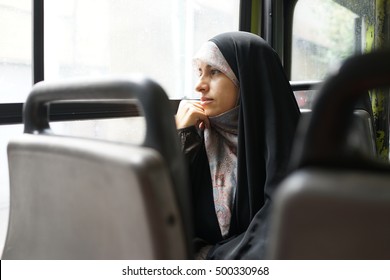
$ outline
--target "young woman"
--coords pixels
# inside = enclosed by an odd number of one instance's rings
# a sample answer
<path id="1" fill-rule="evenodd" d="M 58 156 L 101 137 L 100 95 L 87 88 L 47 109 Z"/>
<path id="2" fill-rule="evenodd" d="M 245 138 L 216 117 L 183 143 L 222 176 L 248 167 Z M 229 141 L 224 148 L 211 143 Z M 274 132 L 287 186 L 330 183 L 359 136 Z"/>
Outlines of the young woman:
<path id="1" fill-rule="evenodd" d="M 248 258 L 253 259 L 264 258 L 267 240 L 267 215 L 274 189 L 285 176 L 293 138 L 299 117 L 299 109 L 277 54 L 265 41 L 258 36 L 247 32 L 231 32 L 218 35 L 203 45 L 193 60 L 200 79 L 195 89 L 200 95 L 200 101 L 182 101 L 177 112 L 176 121 L 183 149 L 189 164 L 195 232 L 198 247 L 207 248 L 207 258 L 226 259 Z"/>

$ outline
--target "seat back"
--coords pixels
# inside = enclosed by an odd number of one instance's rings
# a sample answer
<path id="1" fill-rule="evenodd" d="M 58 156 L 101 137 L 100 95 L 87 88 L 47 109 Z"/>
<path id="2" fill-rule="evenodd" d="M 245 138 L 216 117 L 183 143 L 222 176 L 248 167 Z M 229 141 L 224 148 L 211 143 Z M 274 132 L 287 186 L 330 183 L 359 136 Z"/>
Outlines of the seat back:
<path id="1" fill-rule="evenodd" d="M 273 214 L 273 225 L 270 237 L 271 241 L 269 259 L 300 259 L 304 260 L 317 259 L 390 259 L 390 224 L 389 220 L 390 214 L 390 175 L 351 171 L 341 172 L 312 167 L 300 170 L 295 172 L 280 185 L 280 190 L 277 195 Z"/>
<path id="2" fill-rule="evenodd" d="M 187 223 L 186 177 L 174 123 L 173 114 L 169 114 L 169 102 L 161 88 L 150 80 L 137 78 L 102 81 L 72 82 L 51 84 L 42 83 L 35 86 L 25 106 L 25 134 L 9 143 L 8 150 L 10 181 L 10 216 L 8 232 L 2 259 L 186 259 L 190 257 L 190 228 Z M 96 140 L 56 136 L 51 133 L 45 110 L 47 104 L 55 101 L 86 100 L 103 100 L 109 98 L 127 102 L 137 100 L 141 103 L 146 121 L 146 136 L 144 144 L 140 146 L 133 146 Z M 160 126 L 157 131 L 153 131 L 156 126 Z"/>
<path id="3" fill-rule="evenodd" d="M 355 57 L 346 61 L 337 74 L 327 79 L 319 93 L 319 97 L 308 122 L 300 122 L 292 162 L 292 172 L 280 185 L 275 195 L 271 223 L 269 258 L 274 259 L 390 259 L 390 169 L 389 165 L 350 148 L 347 136 L 348 127 L 353 126 L 353 104 L 357 98 L 371 88 L 390 85 L 390 67 L 390 52 L 378 52 Z"/>
<path id="4" fill-rule="evenodd" d="M 353 149 L 358 152 L 370 157 L 376 157 L 377 155 L 375 141 L 375 135 L 373 126 L 373 122 L 372 118 L 370 114 L 367 110 L 359 108 L 354 110 L 353 115 L 351 126 L 348 128 L 347 137 L 347 145 Z M 301 110 L 301 119 L 305 119 L 304 121 L 310 120 L 311 110 Z"/>
<path id="5" fill-rule="evenodd" d="M 376 146 L 375 141 L 376 137 L 373 126 L 373 121 L 371 115 L 366 110 L 360 109 L 354 110 L 353 118 L 350 131 L 347 137 L 347 144 L 351 147 L 355 147 L 355 151 L 356 149 L 365 155 L 371 157 L 377 157 Z"/>

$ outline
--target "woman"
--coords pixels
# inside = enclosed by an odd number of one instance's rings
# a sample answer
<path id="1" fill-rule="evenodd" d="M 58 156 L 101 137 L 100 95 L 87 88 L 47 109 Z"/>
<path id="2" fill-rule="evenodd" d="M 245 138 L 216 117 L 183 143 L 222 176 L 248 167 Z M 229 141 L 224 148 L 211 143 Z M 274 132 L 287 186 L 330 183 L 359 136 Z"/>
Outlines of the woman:
<path id="1" fill-rule="evenodd" d="M 299 117 L 299 109 L 277 54 L 265 41 L 258 36 L 247 32 L 230 32 L 221 34 L 213 38 L 202 47 L 195 57 L 194 62 L 199 73 L 199 81 L 196 87 L 201 96 L 200 102 L 182 101 L 177 112 L 176 121 L 183 149 L 189 163 L 193 208 L 195 233 L 198 240 L 202 240 L 200 247 L 207 245 L 208 258 L 224 259 L 265 258 L 267 234 L 267 214 L 275 187 L 285 176 L 293 138 Z"/>

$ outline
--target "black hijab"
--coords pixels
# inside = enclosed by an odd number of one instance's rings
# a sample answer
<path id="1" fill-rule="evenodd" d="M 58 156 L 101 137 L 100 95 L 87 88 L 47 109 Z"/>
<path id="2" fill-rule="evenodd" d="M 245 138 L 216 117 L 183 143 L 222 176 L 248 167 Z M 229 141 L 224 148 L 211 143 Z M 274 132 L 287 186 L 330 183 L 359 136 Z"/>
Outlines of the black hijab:
<path id="1" fill-rule="evenodd" d="M 277 54 L 261 37 L 247 32 L 229 32 L 218 35 L 210 40 L 216 44 L 235 74 L 239 81 L 240 93 L 238 132 L 238 165 L 237 176 L 238 184 L 232 216 L 230 232 L 236 233 L 232 237 L 217 244 L 210 250 L 208 257 L 218 259 L 256 259 L 263 258 L 265 253 L 267 226 L 267 216 L 273 192 L 280 181 L 285 177 L 293 139 L 300 113 L 288 80 Z"/>

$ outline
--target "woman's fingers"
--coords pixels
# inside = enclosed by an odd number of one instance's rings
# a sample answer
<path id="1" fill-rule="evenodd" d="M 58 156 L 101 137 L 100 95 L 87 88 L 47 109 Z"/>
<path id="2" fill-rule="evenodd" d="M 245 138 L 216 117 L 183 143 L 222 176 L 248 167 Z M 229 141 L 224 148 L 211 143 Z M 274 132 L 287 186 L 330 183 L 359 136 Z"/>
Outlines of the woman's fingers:
<path id="1" fill-rule="evenodd" d="M 209 120 L 207 117 L 206 119 L 202 120 L 200 120 L 198 125 L 199 129 L 203 130 L 210 127 Z"/>
<path id="2" fill-rule="evenodd" d="M 180 102 L 177 114 L 176 115 L 176 124 L 178 129 L 191 126 L 194 125 L 198 125 L 199 126 L 201 122 L 204 123 L 205 126 L 209 124 L 208 118 L 205 114 L 203 107 L 199 104 L 201 103 L 197 101 L 194 101 L 184 100 Z"/>

